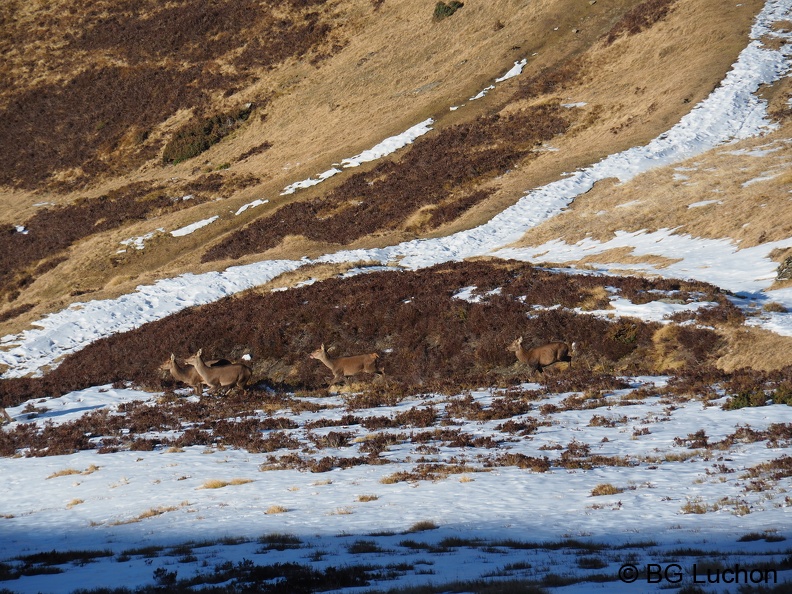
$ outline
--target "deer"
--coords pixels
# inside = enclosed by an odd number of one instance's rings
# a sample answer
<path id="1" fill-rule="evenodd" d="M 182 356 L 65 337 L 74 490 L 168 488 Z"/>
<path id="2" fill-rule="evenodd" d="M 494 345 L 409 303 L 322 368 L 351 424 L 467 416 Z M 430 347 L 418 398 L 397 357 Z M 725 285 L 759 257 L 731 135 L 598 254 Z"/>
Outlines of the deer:
<path id="1" fill-rule="evenodd" d="M 559 362 L 568 362 L 571 368 L 572 362 L 572 358 L 570 353 L 574 353 L 576 348 L 576 343 L 573 342 L 571 346 L 564 342 L 558 341 L 550 342 L 534 348 L 526 349 L 522 346 L 523 337 L 518 337 L 506 350 L 515 353 L 519 361 L 528 365 L 532 372 L 535 371 L 542 373 L 544 368 Z"/>
<path id="2" fill-rule="evenodd" d="M 251 368 L 246 365 L 238 363 L 233 363 L 222 366 L 209 366 L 202 358 L 202 349 L 199 349 L 195 354 L 185 360 L 186 363 L 192 365 L 201 377 L 202 382 L 206 384 L 216 391 L 222 387 L 241 388 L 243 395 L 247 394 L 246 386 L 252 374 Z"/>
<path id="3" fill-rule="evenodd" d="M 194 390 L 196 396 L 200 396 L 202 392 L 202 385 L 204 383 L 200 375 L 192 365 L 182 365 L 178 363 L 174 354 L 171 352 L 170 359 L 161 365 L 159 369 L 163 371 L 169 371 L 172 377 L 176 380 L 185 384 Z M 226 359 L 219 359 L 205 362 L 210 367 L 217 367 L 229 365 L 232 363 Z"/>
<path id="4" fill-rule="evenodd" d="M 0 424 L 9 423 L 13 422 L 13 418 L 9 415 L 4 407 L 0 407 L 0 414 L 2 414 L 3 420 L 4 421 Z"/>
<path id="5" fill-rule="evenodd" d="M 373 353 L 335 358 L 330 358 L 326 351 L 324 343 L 319 348 L 310 354 L 310 358 L 315 359 L 320 361 L 333 372 L 334 376 L 330 383 L 330 385 L 343 381 L 348 382 L 348 378 L 363 372 L 370 373 L 375 373 L 381 376 L 385 375 L 380 363 L 378 353 Z"/>

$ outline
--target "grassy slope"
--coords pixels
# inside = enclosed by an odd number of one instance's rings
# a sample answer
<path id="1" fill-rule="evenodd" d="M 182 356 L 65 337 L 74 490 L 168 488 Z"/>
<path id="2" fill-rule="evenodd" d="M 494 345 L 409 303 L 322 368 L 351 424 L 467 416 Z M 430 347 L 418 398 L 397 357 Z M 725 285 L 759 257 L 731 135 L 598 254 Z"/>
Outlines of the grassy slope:
<path id="1" fill-rule="evenodd" d="M 427 117 L 436 117 L 438 129 L 466 122 L 481 114 L 515 113 L 532 104 L 551 101 L 582 102 L 567 133 L 549 143 L 559 151 L 544 152 L 485 185 L 495 193 L 452 223 L 433 230 L 403 227 L 356 240 L 352 245 L 381 245 L 419 234 L 435 235 L 478 224 L 518 198 L 528 188 L 556 179 L 561 173 L 597 161 L 603 156 L 647 141 L 669 127 L 716 86 L 745 43 L 752 18 L 763 2 L 756 0 L 726 7 L 716 0 L 674 4 L 670 14 L 646 30 L 607 45 L 601 39 L 638 0 L 594 3 L 544 0 L 518 5 L 504 0 L 481 6 L 470 3 L 452 17 L 438 23 L 431 20 L 431 5 L 416 0 L 380 3 L 361 0 L 338 0 L 295 9 L 288 16 L 298 24 L 310 14 L 331 28 L 303 53 L 273 64 L 235 63 L 244 41 L 268 32 L 266 18 L 248 26 L 232 21 L 228 28 L 244 32 L 235 43 L 206 45 L 216 51 L 205 56 L 187 43 L 179 64 L 168 62 L 168 54 L 149 56 L 146 65 L 157 63 L 176 70 L 191 64 L 233 78 L 233 93 L 213 78 L 202 96 L 147 127 L 150 134 L 136 153 L 126 132 L 117 143 L 101 144 L 97 159 L 117 165 L 102 175 L 81 177 L 75 168 L 55 174 L 48 182 L 5 188 L 0 194 L 0 223 L 19 224 L 29 221 L 42 201 L 65 205 L 137 183 L 174 197 L 184 195 L 199 180 L 206 188 L 192 207 L 151 211 L 145 221 L 131 221 L 88 236 L 54 255 L 67 258 L 51 271 L 32 275 L 34 282 L 22 286 L 16 299 L 0 308 L 9 318 L 0 325 L 0 333 L 17 331 L 36 318 L 76 300 L 117 295 L 162 276 L 216 268 L 229 262 L 199 263 L 205 247 L 289 201 L 319 198 L 348 179 L 350 173 L 289 198 L 278 196 L 283 186 L 327 169 L 334 162 L 357 153 Z M 80 3 L 66 0 L 33 10 L 20 4 L 8 4 L 0 24 L 20 35 L 1 76 L 14 82 L 0 98 L 0 105 L 7 106 L 14 96 L 46 83 L 76 77 L 86 63 L 132 65 L 137 58 L 116 48 L 83 46 L 72 52 L 68 43 L 41 41 L 64 38 L 81 24 L 69 16 Z M 163 166 L 156 151 L 193 112 L 223 113 L 249 101 L 259 106 L 247 123 L 206 153 L 175 166 Z M 616 192 L 601 183 L 564 216 L 541 227 L 525 240 L 543 241 L 550 236 L 573 239 L 589 227 L 586 218 L 606 205 L 669 190 L 658 179 L 672 180 L 672 172 L 659 172 L 642 177 Z M 271 203 L 237 217 L 228 216 L 199 232 L 179 239 L 163 236 L 151 241 L 144 251 L 118 256 L 119 241 L 161 228 L 171 229 L 235 209 L 253 198 L 269 197 Z M 615 228 L 667 226 L 668 210 L 647 199 L 632 217 L 597 226 L 604 235 Z M 523 75 L 462 110 L 448 113 L 447 106 L 460 104 L 523 56 L 530 59 Z M 548 96 L 527 95 L 524 83 L 544 70 L 575 64 Z M 292 238 L 266 254 L 273 257 L 295 257 L 336 248 Z M 694 234 L 743 238 L 741 226 L 712 228 L 703 220 L 684 222 Z M 715 151 L 705 158 L 715 166 L 732 167 L 726 151 Z M 138 16 L 143 23 L 161 13 L 153 1 Z M 766 182 L 767 192 L 776 196 L 788 178 Z M 695 191 L 674 184 L 680 205 Z M 789 91 L 783 87 L 770 91 L 780 104 Z M 108 17 L 101 4 L 95 5 L 92 20 Z M 240 158 L 265 142 L 272 146 L 252 156 Z M 15 316 L 13 310 L 27 304 L 34 307 Z M 223 35 L 204 31 L 214 44 Z M 238 261 L 255 261 L 259 256 L 251 253 Z M 735 192 L 735 207 L 746 202 Z M 689 214 L 681 205 L 673 216 Z M 221 209 L 211 199 L 224 197 Z M 723 186 L 740 187 L 737 179 Z M 217 188 L 205 180 L 217 177 Z M 19 33 L 36 30 L 45 36 Z"/>

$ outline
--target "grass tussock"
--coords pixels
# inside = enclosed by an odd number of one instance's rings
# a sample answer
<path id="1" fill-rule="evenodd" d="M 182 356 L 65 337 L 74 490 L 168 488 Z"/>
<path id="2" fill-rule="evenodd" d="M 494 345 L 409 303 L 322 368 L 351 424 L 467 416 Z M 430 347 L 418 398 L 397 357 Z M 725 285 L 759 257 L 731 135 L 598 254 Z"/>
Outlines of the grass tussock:
<path id="1" fill-rule="evenodd" d="M 591 496 L 599 496 L 612 495 L 622 493 L 624 489 L 615 486 L 609 483 L 601 483 L 594 487 L 591 492 Z"/>
<path id="2" fill-rule="evenodd" d="M 254 480 L 243 478 L 237 478 L 229 481 L 216 479 L 207 480 L 199 489 L 216 489 L 223 488 L 229 486 L 233 486 L 251 483 Z"/>

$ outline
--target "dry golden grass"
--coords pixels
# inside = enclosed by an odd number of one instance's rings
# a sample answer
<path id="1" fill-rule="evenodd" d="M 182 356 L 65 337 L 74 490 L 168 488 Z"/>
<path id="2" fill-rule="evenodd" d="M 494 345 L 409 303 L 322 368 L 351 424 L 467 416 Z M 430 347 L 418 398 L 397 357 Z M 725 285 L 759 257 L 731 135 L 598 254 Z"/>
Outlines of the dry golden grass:
<path id="1" fill-rule="evenodd" d="M 594 487 L 591 492 L 591 496 L 599 496 L 612 495 L 622 493 L 624 489 L 619 488 L 609 483 L 601 483 Z"/>
<path id="2" fill-rule="evenodd" d="M 409 528 L 405 531 L 408 533 L 412 533 L 425 531 L 437 529 L 438 525 L 434 521 L 430 520 L 423 520 L 415 523 Z"/>
<path id="3" fill-rule="evenodd" d="M 725 336 L 729 344 L 729 349 L 717 362 L 718 367 L 728 372 L 744 367 L 765 371 L 782 368 L 789 365 L 789 354 L 792 350 L 792 337 L 781 336 L 770 331 L 754 327 L 746 326 L 738 328 L 725 328 L 720 330 Z"/>
<path id="4" fill-rule="evenodd" d="M 341 181 L 347 172 L 318 187 L 284 197 L 278 194 L 286 184 L 312 176 L 431 115 L 439 128 L 505 105 L 520 79 L 508 81 L 484 98 L 452 113 L 447 107 L 463 103 L 521 57 L 529 57 L 523 78 L 595 46 L 581 85 L 564 92 L 561 101 L 586 101 L 584 122 L 567 137 L 557 139 L 558 152 L 545 152 L 528 167 L 518 169 L 496 181 L 501 190 L 455 222 L 434 231 L 433 236 L 477 224 L 503 208 L 530 187 L 557 178 L 559 174 L 656 135 L 681 116 L 719 80 L 744 42 L 744 34 L 760 2 L 753 0 L 729 8 L 714 0 L 679 4 L 668 19 L 639 36 L 622 39 L 606 49 L 598 40 L 621 14 L 639 0 L 571 4 L 545 0 L 519 5 L 503 0 L 480 6 L 468 4 L 451 18 L 434 24 L 430 7 L 418 0 L 384 4 L 375 12 L 367 0 L 343 0 L 333 6 L 345 48 L 317 68 L 294 60 L 262 74 L 257 83 L 234 94 L 233 100 L 217 99 L 217 110 L 259 96 L 271 96 L 266 119 L 255 118 L 241 131 L 195 160 L 164 168 L 154 162 L 127 176 L 102 182 L 85 190 L 62 195 L 0 191 L 0 219 L 17 225 L 37 210 L 32 204 L 49 201 L 65 204 L 84 196 L 96 196 L 131 182 L 153 180 L 174 186 L 228 162 L 232 166 L 220 173 L 226 178 L 251 174 L 261 179 L 260 185 L 238 191 L 221 205 L 212 202 L 86 239 L 70 251 L 70 259 L 26 288 L 16 303 L 34 303 L 34 310 L 0 326 L 0 332 L 15 332 L 42 315 L 74 302 L 73 289 L 89 290 L 89 298 L 114 297 L 162 277 L 212 269 L 197 262 L 204 245 L 291 200 L 309 198 Z M 109 265 L 122 240 L 162 228 L 170 230 L 219 213 L 223 219 L 191 235 L 177 239 L 164 235 L 141 252 L 129 253 L 115 265 Z M 267 257 L 297 257 L 320 254 L 328 248 L 295 239 L 268 253 Z M 372 247 L 412 237 L 398 230 L 357 241 L 354 247 Z M 235 217 L 228 212 L 262 196 L 271 202 Z M 273 144 L 269 150 L 238 162 L 238 157 L 264 139 Z M 174 128 L 190 114 L 180 114 L 154 133 Z M 256 260 L 251 255 L 237 263 Z M 621 126 L 618 135 L 609 130 Z"/>
<path id="5" fill-rule="evenodd" d="M 81 474 L 81 472 L 75 469 L 63 469 L 65 470 L 57 471 L 46 478 L 48 479 L 57 478 L 63 476 L 68 476 L 72 475 Z"/>
<path id="6" fill-rule="evenodd" d="M 357 501 L 360 502 L 366 502 L 375 501 L 379 499 L 379 496 L 372 494 L 363 494 L 365 495 L 360 495 L 357 497 Z"/>
<path id="7" fill-rule="evenodd" d="M 73 499 L 66 505 L 67 509 L 71 509 L 76 506 L 81 504 L 85 502 L 81 499 Z"/>
<path id="8" fill-rule="evenodd" d="M 143 520 L 161 515 L 181 509 L 190 505 L 189 501 L 182 501 L 179 505 L 171 506 L 162 506 L 154 508 L 151 508 L 132 518 L 125 520 L 118 520 L 110 523 L 109 525 L 113 526 L 122 525 L 139 522 Z"/>
<path id="9" fill-rule="evenodd" d="M 253 482 L 253 479 L 241 478 L 236 478 L 229 481 L 217 479 L 212 479 L 205 481 L 201 487 L 198 487 L 198 489 L 216 489 L 223 488 L 229 486 L 233 486 L 247 484 Z"/>
<path id="10" fill-rule="evenodd" d="M 271 515 L 285 513 L 289 511 L 286 507 L 279 505 L 271 505 L 265 512 L 266 514 Z"/>
<path id="11" fill-rule="evenodd" d="M 57 478 L 62 476 L 81 475 L 88 475 L 98 471 L 100 467 L 92 463 L 89 467 L 82 471 L 77 470 L 71 468 L 58 471 L 48 476 L 47 479 Z"/>

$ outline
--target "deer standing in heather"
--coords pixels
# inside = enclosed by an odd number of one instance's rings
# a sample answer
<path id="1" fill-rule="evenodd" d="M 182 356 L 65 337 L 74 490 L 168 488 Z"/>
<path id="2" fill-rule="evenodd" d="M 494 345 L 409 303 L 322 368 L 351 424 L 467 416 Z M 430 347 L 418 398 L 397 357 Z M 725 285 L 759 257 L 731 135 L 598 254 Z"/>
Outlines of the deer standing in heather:
<path id="1" fill-rule="evenodd" d="M 162 364 L 159 369 L 163 371 L 169 371 L 172 377 L 176 380 L 183 383 L 192 388 L 197 396 L 201 396 L 203 380 L 197 370 L 191 365 L 182 365 L 178 363 L 174 354 L 172 353 L 169 360 Z M 225 359 L 206 361 L 206 364 L 210 367 L 218 367 L 232 364 L 231 362 Z"/>
<path id="2" fill-rule="evenodd" d="M 378 353 L 373 353 L 353 356 L 341 357 L 334 359 L 330 358 L 327 353 L 323 343 L 321 347 L 310 354 L 311 358 L 319 360 L 333 372 L 334 376 L 330 383 L 331 385 L 343 380 L 348 382 L 347 378 L 363 372 L 370 373 L 375 373 L 382 376 L 385 375 L 380 363 Z"/>
<path id="3" fill-rule="evenodd" d="M 556 341 L 547 343 L 535 348 L 525 349 L 522 344 L 523 337 L 519 337 L 512 344 L 507 347 L 507 351 L 514 352 L 520 362 L 527 364 L 530 368 L 532 372 L 537 371 L 542 374 L 543 368 L 554 364 L 558 362 L 568 362 L 571 368 L 572 357 L 570 353 L 575 353 L 576 343 L 573 342 L 571 346 L 564 342 Z"/>
<path id="4" fill-rule="evenodd" d="M 217 391 L 222 387 L 240 388 L 245 395 L 247 393 L 246 388 L 248 382 L 252 374 L 251 368 L 243 364 L 235 363 L 222 366 L 211 367 L 202 358 L 202 348 L 185 362 L 193 366 L 200 376 L 203 382 L 209 386 L 211 390 Z"/>

